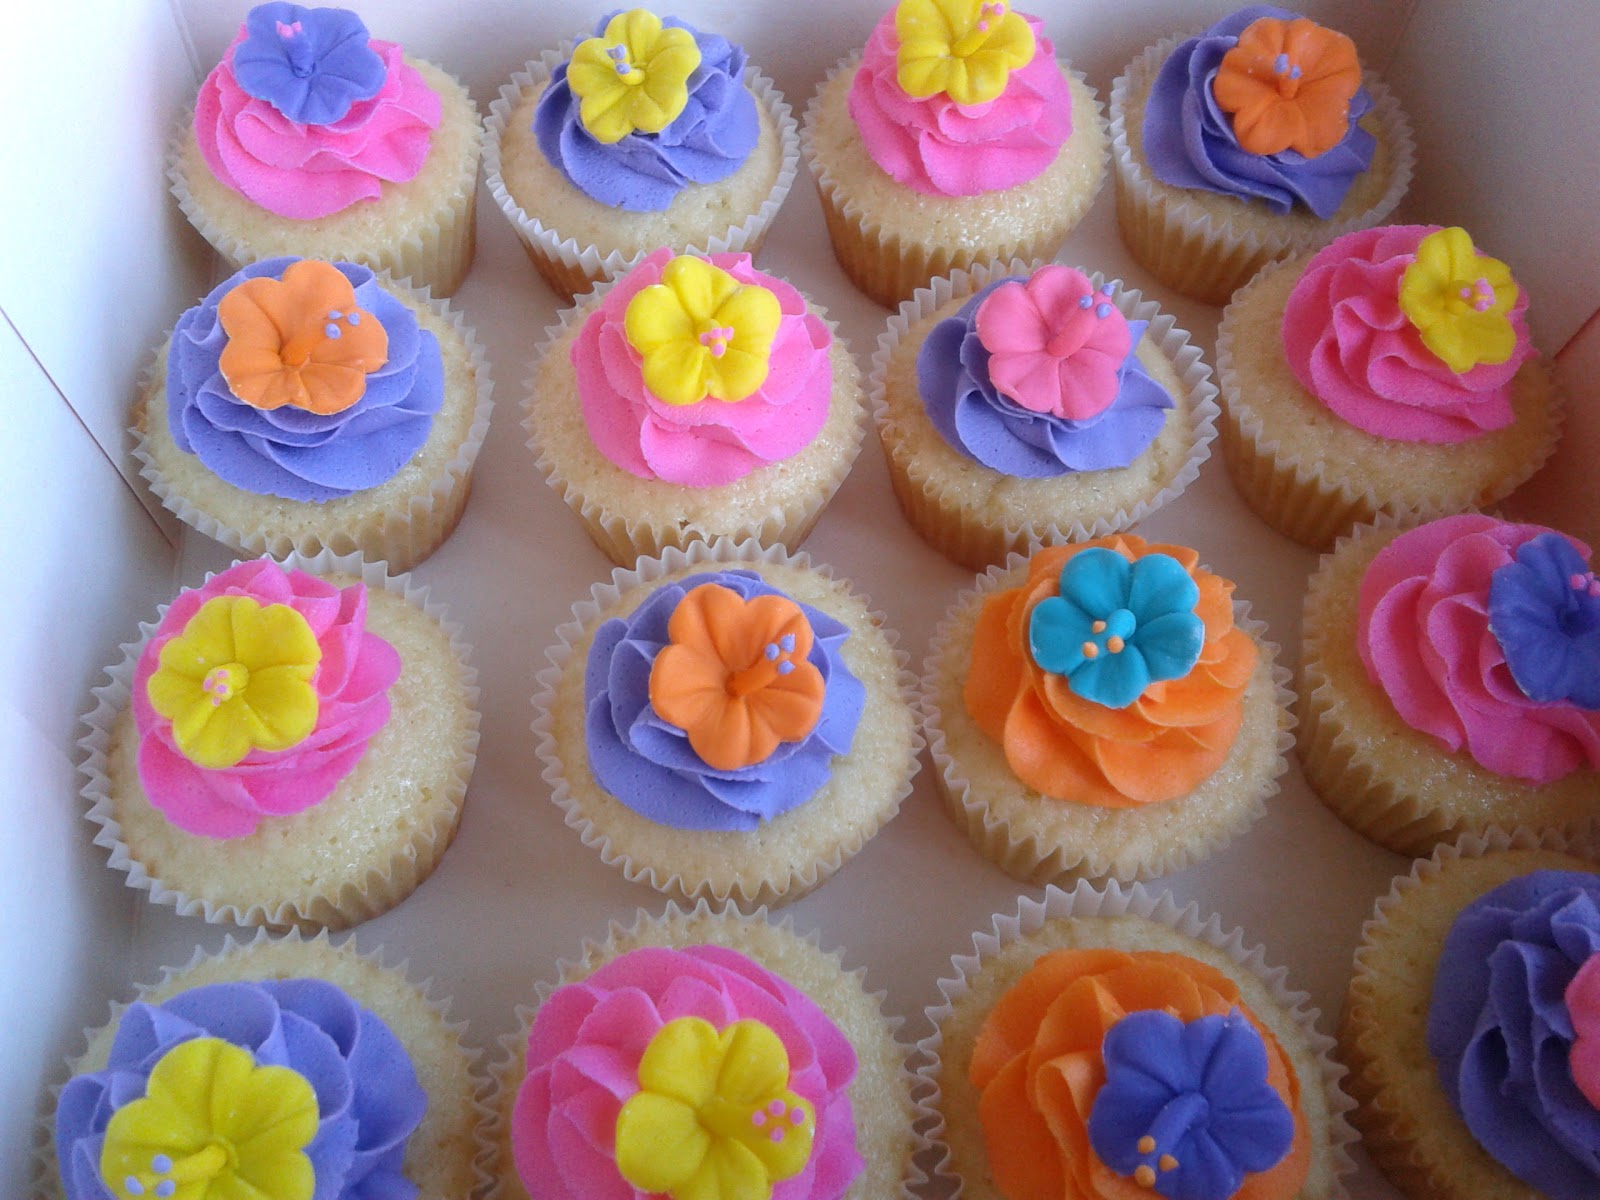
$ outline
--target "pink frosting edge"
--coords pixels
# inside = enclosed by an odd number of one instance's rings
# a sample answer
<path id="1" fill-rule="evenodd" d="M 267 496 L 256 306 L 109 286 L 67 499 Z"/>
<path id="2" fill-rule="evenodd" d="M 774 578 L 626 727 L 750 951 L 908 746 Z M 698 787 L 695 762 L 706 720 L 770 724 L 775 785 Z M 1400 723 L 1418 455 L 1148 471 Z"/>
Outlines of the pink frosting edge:
<path id="1" fill-rule="evenodd" d="M 371 38 L 369 46 L 385 60 L 389 73 L 378 95 L 354 105 L 342 120 L 321 128 L 291 121 L 266 102 L 247 95 L 235 80 L 232 68 L 234 50 L 247 36 L 244 26 L 200 87 L 192 124 L 200 152 L 212 174 L 232 190 L 275 215 L 294 220 L 312 220 L 338 212 L 360 201 L 380 199 L 384 182 L 405 182 L 420 172 L 443 114 L 440 98 L 404 60 L 399 44 Z"/>
<path id="2" fill-rule="evenodd" d="M 385 693 L 402 671 L 399 655 L 386 640 L 365 630 L 366 588 L 361 583 L 342 589 L 302 570 L 286 572 L 269 558 L 238 563 L 174 599 L 136 661 L 130 696 L 139 743 L 137 771 L 147 798 L 172 824 L 190 834 L 222 840 L 253 834 L 264 817 L 298 813 L 326 799 L 363 756 L 368 742 L 386 724 L 391 710 Z M 287 603 L 305 617 L 325 654 L 314 680 L 319 696 L 319 715 L 312 733 L 297 746 L 280 752 L 253 751 L 232 768 L 211 771 L 194 765 L 176 749 L 169 722 L 154 711 L 146 688 L 159 663 L 160 651 L 210 598 L 227 594 L 250 595 L 264 604 Z"/>
<path id="3" fill-rule="evenodd" d="M 1479 514 L 1462 514 L 1430 522 L 1401 534 L 1381 550 L 1369 565 L 1358 588 L 1357 650 L 1366 672 L 1409 726 L 1434 738 L 1452 752 L 1464 750 L 1481 766 L 1497 774 L 1546 785 L 1580 768 L 1600 769 L 1600 712 L 1585 712 L 1566 702 L 1532 702 L 1516 687 L 1486 620 L 1489 574 L 1480 555 L 1463 563 L 1474 578 L 1437 580 L 1442 565 L 1468 539 L 1488 537 L 1499 547 L 1498 561 L 1510 561 L 1517 547 L 1550 530 L 1538 525 L 1508 523 Z M 1591 550 L 1581 540 L 1562 534 L 1587 558 Z"/>
<path id="4" fill-rule="evenodd" d="M 1072 97 L 1055 57 L 1055 51 L 1038 18 L 1022 13 L 1036 35 L 1036 54 L 1024 68 L 1011 72 L 1003 95 L 985 105 L 962 106 L 941 95 L 918 100 L 906 94 L 897 81 L 896 53 L 898 44 L 892 7 L 880 20 L 866 44 L 848 96 L 848 106 L 871 159 L 895 181 L 929 196 L 967 196 L 1008 189 L 1038 177 L 1053 161 L 1072 133 Z"/>
<path id="5" fill-rule="evenodd" d="M 1481 364 L 1459 377 L 1429 351 L 1398 306 L 1399 277 L 1421 240 L 1440 226 L 1416 225 L 1366 228 L 1339 237 L 1312 257 L 1287 299 L 1280 335 L 1287 363 L 1301 385 L 1324 407 L 1363 432 L 1394 441 L 1454 444 L 1503 428 L 1515 419 L 1510 401 L 1513 378 L 1522 364 L 1536 354 L 1525 318 L 1530 296 L 1519 281 L 1519 298 L 1508 315 L 1517 339 L 1517 349 L 1505 364 Z M 1376 277 L 1383 282 L 1379 288 L 1357 286 Z M 1390 396 L 1376 390 L 1373 377 L 1379 377 Z"/>
<path id="6" fill-rule="evenodd" d="M 837 1200 L 863 1168 L 847 1089 L 857 1065 L 853 1047 L 822 1010 L 800 990 L 738 952 L 714 945 L 679 948 L 646 947 L 615 958 L 583 981 L 557 988 L 540 1008 L 529 1030 L 525 1076 L 514 1103 L 511 1121 L 512 1154 L 520 1178 L 532 1196 L 614 1200 L 652 1200 L 624 1181 L 614 1167 L 614 1116 L 636 1088 L 637 1062 L 654 1031 L 678 1016 L 701 1016 L 720 1028 L 744 1016 L 766 1021 L 790 1051 L 792 1089 L 813 1105 L 819 1125 L 811 1157 L 801 1174 L 773 1186 L 773 1200 Z M 562 1080 L 555 1076 L 575 1048 L 582 1063 Z M 624 1020 L 605 1006 L 626 1006 Z"/>
<path id="7" fill-rule="evenodd" d="M 627 343 L 622 327 L 628 303 L 638 292 L 655 283 L 675 252 L 663 247 L 647 256 L 609 289 L 598 308 L 586 318 L 568 353 L 577 378 L 580 407 L 591 441 L 609 462 L 633 475 L 696 487 L 725 486 L 771 463 L 793 457 L 813 441 L 827 420 L 832 394 L 832 334 L 825 321 L 811 312 L 802 294 L 789 283 L 755 269 L 748 253 L 707 255 L 707 260 L 744 283 L 768 287 L 779 301 L 781 314 L 766 382 L 751 396 L 734 404 L 712 399 L 677 407 L 657 399 L 643 384 L 640 356 Z"/>

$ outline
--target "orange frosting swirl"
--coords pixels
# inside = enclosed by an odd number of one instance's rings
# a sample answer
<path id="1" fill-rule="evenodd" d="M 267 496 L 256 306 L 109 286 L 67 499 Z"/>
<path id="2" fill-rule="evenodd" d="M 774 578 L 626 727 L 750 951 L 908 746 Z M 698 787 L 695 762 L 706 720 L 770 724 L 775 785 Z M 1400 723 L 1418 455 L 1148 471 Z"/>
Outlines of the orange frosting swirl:
<path id="1" fill-rule="evenodd" d="M 997 592 L 985 601 L 978 620 L 963 702 L 983 732 L 1002 745 L 1011 770 L 1025 784 L 1047 796 L 1115 809 L 1165 801 L 1186 795 L 1223 763 L 1243 721 L 1243 694 L 1256 666 L 1257 648 L 1249 636 L 1233 625 L 1232 583 L 1199 568 L 1197 552 L 1184 547 L 1147 543 L 1137 536 L 1125 534 L 1036 551 L 1023 586 Z M 1117 710 L 1076 695 L 1061 676 L 1048 673 L 1034 662 L 1028 648 L 1029 617 L 1036 603 L 1056 594 L 1063 565 L 1080 550 L 1095 546 L 1111 549 L 1134 561 L 1152 553 L 1168 554 L 1187 570 L 1200 590 L 1195 612 L 1204 624 L 1205 638 L 1198 662 L 1186 677 L 1150 684 L 1132 705 Z"/>
<path id="2" fill-rule="evenodd" d="M 1220 971 L 1182 955 L 1162 952 L 1088 949 L 1055 951 L 1041 956 L 992 1008 L 976 1038 L 967 1077 L 980 1094 L 979 1109 L 990 1174 L 1007 1200 L 1150 1200 L 1150 1190 L 1108 1169 L 1091 1150 L 1087 1124 L 1096 1097 L 1106 1078 L 1101 1046 L 1109 1029 L 1130 1012 L 1159 1009 L 1185 1021 L 1240 1011 L 1260 1035 L 1268 1056 L 1267 1081 L 1294 1116 L 1294 1141 L 1278 1165 L 1248 1177 L 1231 1200 L 1284 1200 L 1297 1194 L 1309 1173 L 1310 1140 L 1296 1073 L 1275 1037 L 1242 1002 L 1236 984 Z"/>

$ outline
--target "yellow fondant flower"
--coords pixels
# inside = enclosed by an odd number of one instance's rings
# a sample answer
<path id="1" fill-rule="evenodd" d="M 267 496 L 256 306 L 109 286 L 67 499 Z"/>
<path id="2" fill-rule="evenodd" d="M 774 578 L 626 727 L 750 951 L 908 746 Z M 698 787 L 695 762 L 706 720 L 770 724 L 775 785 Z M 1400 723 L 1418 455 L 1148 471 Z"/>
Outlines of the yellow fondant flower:
<path id="1" fill-rule="evenodd" d="M 629 302 L 623 322 L 627 341 L 642 357 L 643 384 L 655 395 L 670 405 L 694 404 L 708 397 L 731 402 L 745 399 L 757 390 L 767 378 L 771 349 L 781 314 L 779 302 L 770 290 L 755 284 L 743 284 L 718 267 L 693 256 L 676 256 L 665 265 L 660 283 L 642 289 Z"/>
<path id="2" fill-rule="evenodd" d="M 601 36 L 587 39 L 577 45 L 566 75 L 573 92 L 580 98 L 580 122 L 598 142 L 613 144 L 632 132 L 657 133 L 666 128 L 685 108 L 688 98 L 687 81 L 702 59 L 693 35 L 683 28 L 664 27 L 658 17 L 645 9 L 633 9 L 613 16 Z"/>
<path id="3" fill-rule="evenodd" d="M 1035 54 L 1035 33 L 1023 17 L 1009 10 L 1005 0 L 900 0 L 895 12 L 895 26 L 899 44 L 897 55 L 897 82 L 908 95 L 921 99 L 944 92 L 957 104 L 974 105 L 991 101 L 1003 94 L 1010 72 L 1027 65 Z"/>
<path id="4" fill-rule="evenodd" d="M 257 1066 L 251 1052 L 221 1039 L 204 1037 L 182 1042 L 164 1054 L 149 1074 L 144 1096 L 121 1107 L 110 1118 L 100 1156 L 101 1178 L 116 1200 L 243 1200 L 310 1200 L 315 1185 L 313 1166 L 305 1150 L 318 1131 L 318 1101 L 308 1080 L 287 1067 Z"/>
<path id="5" fill-rule="evenodd" d="M 248 596 L 223 595 L 207 600 L 177 635 L 161 648 L 158 667 L 148 680 L 146 695 L 158 714 L 172 721 L 174 740 L 180 752 L 203 769 L 219 769 L 233 766 L 254 749 L 281 750 L 297 744 L 312 732 L 318 715 L 318 696 L 311 682 L 321 658 L 321 650 L 307 620 L 287 604 L 262 605 Z"/>
<path id="6" fill-rule="evenodd" d="M 218 316 L 228 340 L 220 355 L 219 367 L 233 395 L 254 408 L 269 410 L 288 405 L 321 415 L 341 413 L 364 395 L 368 375 L 387 363 L 388 335 L 377 318 L 357 307 L 353 287 L 347 277 L 330 263 L 308 259 L 291 264 L 279 279 L 258 275 L 235 286 L 218 303 Z"/>
<path id="7" fill-rule="evenodd" d="M 1419 244 L 1414 259 L 1401 278 L 1399 305 L 1428 348 L 1456 374 L 1463 374 L 1482 363 L 1501 364 L 1515 354 L 1517 337 L 1508 315 L 1518 299 L 1519 290 L 1504 262 L 1477 253 L 1466 230 L 1451 226 L 1428 235 Z"/>
<path id="8" fill-rule="evenodd" d="M 616 1124 L 616 1164 L 624 1178 L 641 1191 L 666 1194 L 674 1200 L 767 1200 L 774 1184 L 801 1172 L 811 1152 L 815 1114 L 803 1099 L 788 1089 L 789 1063 L 783 1043 L 769 1027 L 755 1020 L 739 1020 L 719 1033 L 704 1019 L 686 1016 L 667 1023 L 653 1037 L 637 1069 L 640 1089 L 622 1108 Z"/>

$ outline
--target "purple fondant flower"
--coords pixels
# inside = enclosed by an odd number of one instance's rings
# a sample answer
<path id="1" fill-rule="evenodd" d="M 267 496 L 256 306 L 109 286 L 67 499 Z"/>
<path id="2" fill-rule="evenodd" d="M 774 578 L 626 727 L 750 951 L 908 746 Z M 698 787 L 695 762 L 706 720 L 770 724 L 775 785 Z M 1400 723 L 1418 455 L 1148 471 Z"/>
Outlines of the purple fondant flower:
<path id="1" fill-rule="evenodd" d="M 371 98 L 381 90 L 387 73 L 383 58 L 369 47 L 369 31 L 356 13 L 336 8 L 310 8 L 279 2 L 258 5 L 249 12 L 245 24 L 246 37 L 233 52 L 234 77 L 246 94 L 271 104 L 288 119 L 308 125 L 327 125 L 342 119 L 356 102 Z"/>
<path id="2" fill-rule="evenodd" d="M 1488 605 L 1490 631 L 1501 646 L 1515 683 L 1530 699 L 1540 702 L 1569 701 L 1581 708 L 1600 709 L 1600 583 L 1571 539 L 1549 531 L 1518 547 L 1515 561 L 1499 567 L 1491 577 Z"/>

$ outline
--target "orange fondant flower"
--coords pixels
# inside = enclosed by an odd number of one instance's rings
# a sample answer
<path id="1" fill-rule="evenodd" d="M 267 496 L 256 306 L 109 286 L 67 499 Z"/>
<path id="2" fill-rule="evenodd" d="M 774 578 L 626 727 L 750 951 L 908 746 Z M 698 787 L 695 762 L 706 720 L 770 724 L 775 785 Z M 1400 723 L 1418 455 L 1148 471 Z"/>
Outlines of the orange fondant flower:
<path id="1" fill-rule="evenodd" d="M 1232 583 L 1199 569 L 1197 552 L 1184 547 L 1147 543 L 1135 535 L 1120 535 L 1036 552 L 1023 586 L 998 592 L 985 600 L 978 622 L 963 700 L 978 726 L 1003 747 L 1010 768 L 1023 783 L 1049 797 L 1115 808 L 1165 801 L 1185 795 L 1224 763 L 1242 722 L 1244 692 L 1258 661 L 1255 643 L 1232 622 Z M 1127 708 L 1111 708 L 1075 694 L 1063 676 L 1048 673 L 1033 660 L 1028 643 L 1030 616 L 1040 602 L 1056 594 L 1063 566 L 1075 553 L 1094 546 L 1113 549 L 1133 561 L 1157 552 L 1173 557 L 1190 573 L 1200 592 L 1194 611 L 1204 624 L 1204 641 L 1198 661 L 1185 677 L 1150 684 Z"/>
<path id="2" fill-rule="evenodd" d="M 1248 1176 L 1230 1200 L 1290 1200 L 1303 1187 L 1309 1166 L 1308 1126 L 1300 1104 L 1301 1085 L 1277 1039 L 1243 1004 L 1238 988 L 1226 975 L 1194 959 L 1174 953 L 1087 949 L 1047 952 L 1001 997 L 980 1027 L 966 1074 L 979 1093 L 979 1114 L 994 1180 L 1008 1200 L 1120 1200 L 1154 1193 L 1109 1169 L 1092 1151 L 1087 1125 L 1095 1100 L 1107 1077 L 1101 1049 L 1108 1031 L 1128 1013 L 1159 1009 L 1184 1021 L 1241 1011 L 1260 1036 L 1268 1053 L 1267 1082 L 1294 1115 L 1294 1138 L 1288 1153 L 1275 1167 Z"/>
<path id="3" fill-rule="evenodd" d="M 1245 151 L 1266 156 L 1289 148 L 1309 158 L 1320 156 L 1341 142 L 1348 132 L 1350 101 L 1361 85 L 1361 71 L 1352 40 L 1342 34 L 1298 17 L 1288 21 L 1267 17 L 1254 21 L 1240 33 L 1237 44 L 1225 54 L 1214 80 L 1213 93 L 1220 108 L 1233 115 L 1234 134 Z"/>
<path id="4" fill-rule="evenodd" d="M 669 643 L 656 657 L 649 680 L 649 699 L 660 717 L 684 730 L 694 751 L 714 770 L 734 770 L 766 760 L 782 742 L 801 740 L 811 732 L 821 717 L 825 685 L 820 671 L 806 659 L 814 642 L 811 628 L 800 606 L 782 596 L 762 595 L 747 601 L 721 584 L 709 583 L 696 586 L 681 599 L 668 622 Z"/>
<path id="5" fill-rule="evenodd" d="M 262 276 L 245 280 L 226 294 L 218 305 L 218 316 L 229 341 L 220 355 L 220 369 L 235 397 L 255 408 L 269 410 L 288 405 L 322 415 L 341 412 L 356 403 L 366 391 L 366 377 L 387 362 L 388 337 L 379 320 L 357 307 L 352 283 L 331 263 L 305 259 L 289 266 L 280 280 Z"/>

